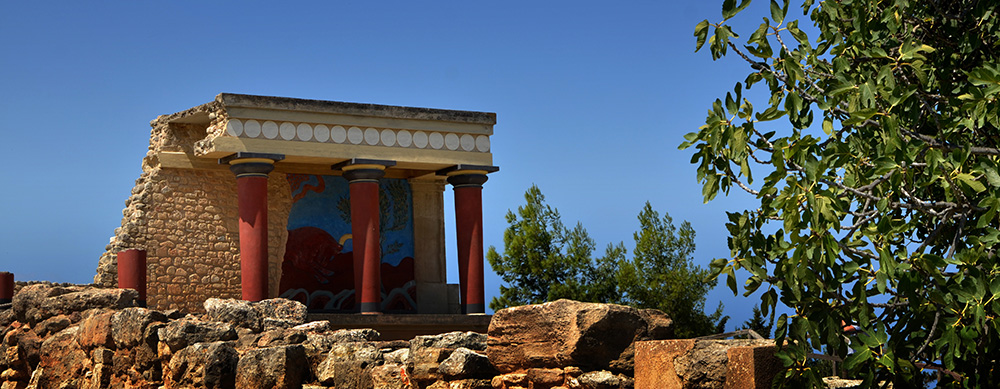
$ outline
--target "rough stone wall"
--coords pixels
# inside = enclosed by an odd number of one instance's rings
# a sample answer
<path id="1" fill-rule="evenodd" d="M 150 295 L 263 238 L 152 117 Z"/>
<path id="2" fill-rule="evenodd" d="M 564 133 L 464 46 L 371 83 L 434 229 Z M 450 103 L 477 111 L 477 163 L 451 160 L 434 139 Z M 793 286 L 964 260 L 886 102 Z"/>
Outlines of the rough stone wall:
<path id="1" fill-rule="evenodd" d="M 225 298 L 239 298 L 241 294 L 237 187 L 235 175 L 223 166 L 218 170 L 204 170 L 160 168 L 156 155 L 162 151 L 184 152 L 193 156 L 195 144 L 226 126 L 216 103 L 210 103 L 170 117 L 160 117 L 152 122 L 149 151 L 143 161 L 143 171 L 135 185 L 123 211 L 122 227 L 117 228 L 99 261 L 95 284 L 112 287 L 117 285 L 117 253 L 127 249 L 142 249 L 147 251 L 147 298 L 149 307 L 155 309 L 175 308 L 191 312 L 201 311 L 204 300 L 210 297 Z M 291 205 L 290 189 L 284 173 L 271 173 L 269 180 L 268 192 L 269 202 L 269 278 L 270 294 L 276 297 L 287 235 L 287 220 Z M 167 123 L 174 116 L 207 113 L 214 119 L 209 125 Z"/>

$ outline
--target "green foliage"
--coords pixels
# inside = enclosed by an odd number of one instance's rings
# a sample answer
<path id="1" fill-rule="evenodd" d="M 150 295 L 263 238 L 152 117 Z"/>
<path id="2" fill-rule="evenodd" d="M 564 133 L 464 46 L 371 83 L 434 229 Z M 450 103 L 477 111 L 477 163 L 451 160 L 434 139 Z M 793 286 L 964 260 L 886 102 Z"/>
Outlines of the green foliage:
<path id="1" fill-rule="evenodd" d="M 486 258 L 507 285 L 501 286 L 501 295 L 491 300 L 490 307 L 495 310 L 511 306 L 540 303 L 565 298 L 580 301 L 623 304 L 641 308 L 663 309 L 674 321 L 675 336 L 691 337 L 721 332 L 727 318 L 722 316 L 722 304 L 711 316 L 704 313 L 705 294 L 716 284 L 714 278 L 707 281 L 710 271 L 691 264 L 695 233 L 687 221 L 677 230 L 668 214 L 661 218 L 648 202 L 639 216 L 640 230 L 633 235 L 636 241 L 633 260 L 629 260 L 623 243 L 607 246 L 604 257 L 592 258 L 595 244 L 581 224 L 570 230 L 563 226 L 557 210 L 545 204 L 544 197 L 535 185 L 525 193 L 526 204 L 518 208 L 517 213 L 508 212 L 506 219 L 510 225 L 504 235 L 504 251 L 502 255 L 490 246 Z"/>
<path id="2" fill-rule="evenodd" d="M 545 204 L 544 197 L 537 186 L 532 186 L 525 194 L 526 204 L 518 208 L 517 216 L 509 210 L 505 218 L 510 225 L 504 234 L 504 255 L 499 255 L 492 245 L 487 252 L 487 259 L 493 268 L 509 286 L 500 286 L 501 295 L 491 300 L 490 307 L 495 310 L 511 306 L 532 304 L 564 298 L 582 301 L 596 301 L 598 295 L 607 294 L 609 272 L 599 273 L 592 266 L 591 257 L 595 244 L 580 223 L 572 231 L 563 225 L 557 210 Z"/>
<path id="3" fill-rule="evenodd" d="M 735 270 L 747 271 L 746 294 L 764 287 L 761 309 L 772 316 L 778 300 L 795 310 L 794 316 L 780 315 L 775 331 L 778 341 L 790 341 L 780 355 L 788 368 L 785 377 L 819 386 L 818 375 L 807 366 L 806 352 L 819 348 L 844 358 L 849 373 L 865 379 L 866 385 L 889 381 L 900 387 L 920 385 L 922 366 L 943 368 L 949 387 L 1000 387 L 1000 369 L 995 356 L 1000 346 L 1000 269 L 996 250 L 1000 241 L 1000 165 L 1000 99 L 1000 19 L 996 15 L 1000 2 L 972 0 L 806 1 L 801 8 L 816 29 L 811 38 L 788 13 L 788 2 L 771 2 L 771 15 L 743 41 L 726 23 L 743 7 L 725 0 L 722 23 L 701 22 L 695 27 L 696 49 L 707 47 L 714 59 L 733 54 L 750 66 L 747 77 L 722 99 L 715 100 L 700 131 L 688 134 L 681 148 L 695 148 L 693 159 L 706 202 L 736 186 L 760 199 L 759 209 L 728 214 L 732 260 L 717 259 L 711 268 L 736 292 Z M 850 356 L 840 328 L 842 320 L 862 327 Z M 763 101 L 753 101 L 742 93 L 753 86 L 763 87 Z"/>
<path id="4" fill-rule="evenodd" d="M 742 327 L 737 328 L 738 330 L 747 329 L 752 330 L 758 334 L 765 338 L 770 338 L 774 322 L 773 321 L 773 314 L 771 317 L 772 321 L 768 321 L 764 316 L 759 306 L 754 306 L 752 309 L 752 317 L 743 323 Z"/>
<path id="5" fill-rule="evenodd" d="M 672 317 L 675 335 L 679 338 L 687 338 L 723 332 L 719 327 L 722 311 L 721 302 L 715 313 L 707 316 L 704 312 L 705 294 L 717 284 L 709 270 L 691 264 L 695 243 L 695 232 L 688 221 L 683 222 L 679 230 L 674 226 L 669 215 L 664 215 L 662 220 L 648 201 L 638 216 L 641 229 L 633 234 L 635 242 L 632 261 L 620 259 L 617 277 L 621 295 L 617 303 L 643 308 L 655 308 L 668 313 Z"/>

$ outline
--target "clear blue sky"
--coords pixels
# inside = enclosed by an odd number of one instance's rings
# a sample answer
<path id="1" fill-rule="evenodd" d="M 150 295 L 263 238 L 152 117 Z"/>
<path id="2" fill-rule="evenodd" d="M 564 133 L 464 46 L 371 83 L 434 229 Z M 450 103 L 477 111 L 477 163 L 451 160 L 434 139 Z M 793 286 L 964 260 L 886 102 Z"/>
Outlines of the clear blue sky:
<path id="1" fill-rule="evenodd" d="M 148 145 L 150 119 L 211 101 L 220 92 L 495 112 L 498 118 L 491 146 L 499 173 L 491 175 L 484 191 L 485 244 L 502 247 L 505 213 L 523 203 L 523 193 L 534 182 L 569 226 L 580 220 L 597 242 L 599 255 L 607 243 L 623 241 L 631 248 L 638 213 L 646 200 L 679 223 L 688 219 L 697 231 L 696 263 L 707 267 L 712 258 L 727 257 L 725 211 L 754 207 L 754 200 L 741 191 L 704 205 L 689 152 L 676 150 L 684 134 L 698 129 L 710 104 L 744 78 L 748 68 L 734 58 L 714 63 L 707 52 L 694 53 L 693 26 L 703 19 L 721 20 L 721 0 L 618 2 L 227 2 L 8 2 L 0 16 L 0 125 L 0 159 L 0 270 L 12 271 L 19 280 L 39 279 L 83 283 L 92 281 L 99 256 L 121 220 L 121 213 Z M 721 300 L 733 326 L 748 318 L 756 300 L 733 297 L 723 282 L 707 298 L 710 310 Z M 736 20 L 754 27 L 767 12 L 767 2 L 758 2 Z M 449 279 L 456 283 L 452 216 L 448 214 Z M 498 293 L 499 277 L 487 274 L 487 298 Z"/>

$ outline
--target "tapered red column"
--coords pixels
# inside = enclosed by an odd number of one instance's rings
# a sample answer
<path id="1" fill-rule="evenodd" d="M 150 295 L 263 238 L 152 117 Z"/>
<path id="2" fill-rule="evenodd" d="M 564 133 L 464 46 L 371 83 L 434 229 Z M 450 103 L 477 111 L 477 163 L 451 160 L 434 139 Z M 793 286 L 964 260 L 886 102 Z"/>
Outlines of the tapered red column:
<path id="1" fill-rule="evenodd" d="M 384 169 L 396 163 L 392 161 L 353 159 L 333 167 L 344 171 L 343 175 L 349 182 L 355 289 L 355 301 L 361 314 L 375 314 L 381 312 L 381 250 L 379 204 L 379 179 L 385 175 Z"/>
<path id="2" fill-rule="evenodd" d="M 268 174 L 274 169 L 273 162 L 283 159 L 283 155 L 252 153 L 238 153 L 229 157 L 220 159 L 220 163 L 228 163 L 232 172 L 236 175 L 237 183 L 239 218 L 241 280 L 242 299 L 250 301 L 260 301 L 268 298 L 268 255 L 267 182 Z"/>
<path id="3" fill-rule="evenodd" d="M 118 288 L 132 289 L 137 291 L 139 295 L 138 301 L 138 305 L 145 308 L 147 299 L 147 256 L 145 250 L 130 249 L 118 253 L 117 258 L 118 284 Z"/>
<path id="4" fill-rule="evenodd" d="M 454 192 L 456 227 L 456 235 L 458 250 L 458 262 L 462 313 L 473 314 L 485 313 L 484 266 L 482 220 L 482 186 L 488 179 L 486 174 L 499 169 L 492 166 L 465 166 L 459 165 L 452 169 L 443 171 L 448 177 L 448 182 L 454 186 Z"/>
<path id="5" fill-rule="evenodd" d="M 14 291 L 14 275 L 9 272 L 0 272 L 0 304 L 3 304 L 12 302 Z"/>

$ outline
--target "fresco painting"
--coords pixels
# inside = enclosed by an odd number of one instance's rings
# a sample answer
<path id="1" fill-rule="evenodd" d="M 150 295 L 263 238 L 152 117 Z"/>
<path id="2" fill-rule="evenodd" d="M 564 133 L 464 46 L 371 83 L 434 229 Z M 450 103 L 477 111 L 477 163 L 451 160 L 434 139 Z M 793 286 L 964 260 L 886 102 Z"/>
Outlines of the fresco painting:
<path id="1" fill-rule="evenodd" d="M 304 302 L 311 311 L 340 312 L 353 312 L 355 307 L 349 188 L 347 180 L 338 176 L 288 174 L 287 179 L 290 185 L 293 203 L 288 220 L 288 234 L 279 290 L 279 296 Z M 381 179 L 380 185 L 381 279 L 382 311 L 392 313 L 416 313 L 416 284 L 414 274 L 413 245 L 412 194 L 406 179 Z"/>

